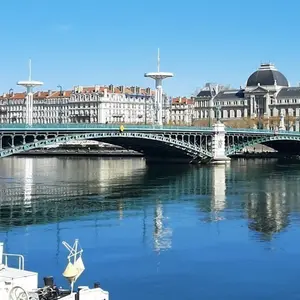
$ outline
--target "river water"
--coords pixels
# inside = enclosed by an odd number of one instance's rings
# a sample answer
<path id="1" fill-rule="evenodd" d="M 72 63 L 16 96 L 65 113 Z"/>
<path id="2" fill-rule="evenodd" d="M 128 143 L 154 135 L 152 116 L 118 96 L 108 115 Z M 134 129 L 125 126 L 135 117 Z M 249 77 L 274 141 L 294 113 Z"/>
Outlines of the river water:
<path id="1" fill-rule="evenodd" d="M 57 284 L 67 287 L 67 283 L 61 275 L 67 263 L 67 252 L 61 241 L 66 241 L 71 244 L 77 237 L 84 250 L 83 257 L 86 269 L 78 281 L 78 285 L 91 285 L 96 282 L 109 291 L 111 300 L 190 299 L 300 299 L 299 275 L 300 271 L 300 165 L 283 165 L 274 160 L 235 160 L 228 166 L 212 166 L 208 167 L 155 165 L 148 167 L 143 159 L 57 158 L 11 157 L 0 160 L 0 240 L 5 242 L 6 252 L 24 254 L 26 259 L 25 268 L 39 272 L 41 285 L 43 276 L 53 275 Z"/>

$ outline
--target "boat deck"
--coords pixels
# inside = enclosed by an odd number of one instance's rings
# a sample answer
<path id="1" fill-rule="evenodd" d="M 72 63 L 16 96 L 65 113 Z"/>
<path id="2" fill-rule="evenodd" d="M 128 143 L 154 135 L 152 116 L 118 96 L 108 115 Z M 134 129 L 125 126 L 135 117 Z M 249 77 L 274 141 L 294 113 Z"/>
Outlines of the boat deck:
<path id="1" fill-rule="evenodd" d="M 1 270 L 0 271 L 0 283 L 3 282 L 9 283 L 10 281 L 15 287 L 15 285 L 19 285 L 23 287 L 27 290 L 32 290 L 37 288 L 38 282 L 38 273 L 24 270 L 17 269 L 13 268 L 6 267 Z"/>

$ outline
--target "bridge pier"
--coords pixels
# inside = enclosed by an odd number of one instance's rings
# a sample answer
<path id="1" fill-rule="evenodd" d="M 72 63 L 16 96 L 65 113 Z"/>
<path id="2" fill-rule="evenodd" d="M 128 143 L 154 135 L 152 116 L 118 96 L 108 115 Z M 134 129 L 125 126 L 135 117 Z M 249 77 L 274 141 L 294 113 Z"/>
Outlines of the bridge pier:
<path id="1" fill-rule="evenodd" d="M 211 153 L 212 151 L 212 157 L 208 163 L 211 164 L 225 164 L 230 162 L 230 158 L 226 156 L 225 151 L 225 136 L 226 132 L 225 129 L 225 125 L 220 122 L 217 122 L 217 123 L 213 125 L 212 146 Z"/>

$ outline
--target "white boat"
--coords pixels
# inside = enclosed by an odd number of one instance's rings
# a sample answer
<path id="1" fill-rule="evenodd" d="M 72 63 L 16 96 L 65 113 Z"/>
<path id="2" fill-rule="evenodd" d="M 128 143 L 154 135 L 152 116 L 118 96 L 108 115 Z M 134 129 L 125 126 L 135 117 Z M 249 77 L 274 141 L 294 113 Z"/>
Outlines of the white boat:
<path id="1" fill-rule="evenodd" d="M 64 241 L 63 244 L 69 251 L 68 259 L 68 263 L 66 268 L 62 275 L 67 279 L 70 284 L 70 290 L 66 289 L 58 288 L 54 283 L 53 277 L 45 277 L 44 282 L 45 286 L 41 288 L 38 288 L 38 273 L 27 270 L 25 270 L 24 261 L 24 257 L 19 254 L 9 254 L 4 252 L 4 243 L 0 242 L 0 300 L 60 300 L 109 300 L 109 292 L 101 289 L 97 282 L 92 289 L 87 286 L 79 286 L 77 291 L 74 291 L 74 284 L 85 269 L 82 258 L 83 251 L 79 246 L 79 241 L 75 240 L 73 247 Z M 18 267 L 12 267 L 8 264 L 11 260 L 18 261 Z"/>

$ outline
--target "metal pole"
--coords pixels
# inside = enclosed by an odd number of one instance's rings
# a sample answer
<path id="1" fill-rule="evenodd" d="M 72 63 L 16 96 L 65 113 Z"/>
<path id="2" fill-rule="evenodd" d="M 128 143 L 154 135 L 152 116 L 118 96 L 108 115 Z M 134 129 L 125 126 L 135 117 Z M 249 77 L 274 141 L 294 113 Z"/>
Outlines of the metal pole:
<path id="1" fill-rule="evenodd" d="M 209 103 L 209 111 L 208 109 L 209 115 L 208 126 L 211 127 L 212 125 L 212 112 L 214 105 L 214 101 L 215 95 L 213 94 L 213 90 L 211 84 L 209 84 L 209 89 L 211 98 L 208 103 Z"/>
<path id="2" fill-rule="evenodd" d="M 146 126 L 147 122 L 147 97 L 145 94 L 144 107 L 144 123 Z"/>
<path id="3" fill-rule="evenodd" d="M 172 113 L 173 109 L 173 99 L 172 97 L 170 101 L 169 116 L 169 124 L 172 125 L 173 125 L 172 115 L 173 111 Z"/>
<path id="4" fill-rule="evenodd" d="M 256 105 L 257 111 L 257 126 L 259 130 L 260 128 L 260 115 L 259 104 Z"/>
<path id="5" fill-rule="evenodd" d="M 7 123 L 11 123 L 10 112 L 10 103 L 11 105 L 10 97 L 12 97 L 13 93 L 13 89 L 11 89 L 13 88 L 9 89 L 9 96 L 7 102 L 8 100 L 7 115 Z"/>
<path id="6" fill-rule="evenodd" d="M 211 109 L 212 111 L 211 103 L 212 99 L 210 99 L 209 102 L 209 112 L 208 110 L 209 114 L 208 127 L 211 127 L 212 120 L 211 119 Z M 208 87 L 210 87 L 211 97 L 213 97 L 211 90 L 211 86 Z"/>
<path id="7" fill-rule="evenodd" d="M 62 91 L 62 86 L 60 85 L 56 86 L 60 89 L 60 92 L 59 97 L 60 95 L 59 104 L 59 123 L 62 123 L 62 103 L 61 98 L 63 94 Z"/>

